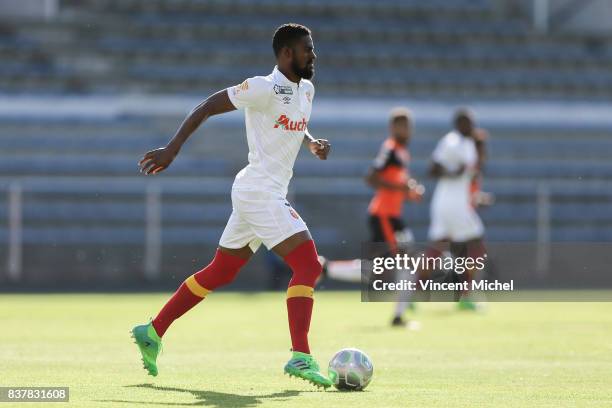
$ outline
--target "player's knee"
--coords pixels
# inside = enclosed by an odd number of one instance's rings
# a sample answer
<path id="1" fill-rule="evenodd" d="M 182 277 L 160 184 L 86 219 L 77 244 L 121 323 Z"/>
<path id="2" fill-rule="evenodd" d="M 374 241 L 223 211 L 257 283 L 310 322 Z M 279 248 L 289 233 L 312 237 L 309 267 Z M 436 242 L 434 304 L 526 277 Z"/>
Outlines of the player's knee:
<path id="1" fill-rule="evenodd" d="M 315 283 L 317 279 L 321 274 L 322 268 L 317 256 L 312 257 L 310 256 L 306 258 L 302 258 L 300 264 L 297 266 L 292 268 L 293 273 L 290 285 L 303 285 L 307 286 L 314 287 Z"/>
<path id="2" fill-rule="evenodd" d="M 309 257 L 305 262 L 304 270 L 300 270 L 300 273 L 304 274 L 305 279 L 314 283 L 321 274 L 322 272 L 322 268 L 321 264 L 318 259 L 318 256 Z"/>
<path id="3" fill-rule="evenodd" d="M 285 261 L 292 270 L 293 274 L 290 284 L 290 286 L 297 285 L 303 285 L 311 287 L 314 287 L 316 281 L 322 272 L 322 267 L 319 261 L 315 246 L 313 240 L 309 240 L 301 244 L 285 257 Z"/>
<path id="4" fill-rule="evenodd" d="M 194 274 L 194 277 L 201 286 L 211 291 L 230 283 L 235 279 L 242 266 L 248 261 L 246 260 L 217 250 L 214 258 L 209 265 L 200 271 Z"/>

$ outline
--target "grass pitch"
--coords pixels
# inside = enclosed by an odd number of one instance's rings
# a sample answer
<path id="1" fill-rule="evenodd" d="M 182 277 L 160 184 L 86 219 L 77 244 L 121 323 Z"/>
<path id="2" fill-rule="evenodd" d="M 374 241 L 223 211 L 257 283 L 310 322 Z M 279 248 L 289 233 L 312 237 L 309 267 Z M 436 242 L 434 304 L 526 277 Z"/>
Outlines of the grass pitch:
<path id="1" fill-rule="evenodd" d="M 159 377 L 149 377 L 141 367 L 140 356 L 130 338 L 129 329 L 155 315 L 169 294 L 90 295 L 0 295 L 0 386 L 70 386 L 70 402 L 55 404 L 83 407 L 201 406 L 210 407 L 430 407 L 506 407 L 612 406 L 612 303 L 490 303 L 485 313 L 456 312 L 453 304 L 421 304 L 416 317 L 423 325 L 419 332 L 388 327 L 392 305 L 385 303 L 361 303 L 358 292 L 319 292 L 316 297 L 310 340 L 313 352 L 323 367 L 339 348 L 357 347 L 369 354 L 374 364 L 374 380 L 364 392 L 317 391 L 307 383 L 283 375 L 282 368 L 290 355 L 284 293 L 242 294 L 217 292 L 175 323 L 164 338 L 164 351 L 159 359 Z M 0 408 L 12 405 L 22 407 L 41 405 L 28 403 L 0 403 Z"/>

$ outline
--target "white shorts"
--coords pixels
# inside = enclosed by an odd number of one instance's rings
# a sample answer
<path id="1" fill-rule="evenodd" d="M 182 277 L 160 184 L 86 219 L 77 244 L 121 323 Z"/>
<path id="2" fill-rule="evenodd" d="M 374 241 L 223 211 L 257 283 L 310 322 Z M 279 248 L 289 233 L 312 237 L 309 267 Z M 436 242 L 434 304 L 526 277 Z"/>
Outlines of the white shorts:
<path id="1" fill-rule="evenodd" d="M 259 191 L 248 191 L 232 190 L 232 212 L 219 242 L 220 246 L 233 249 L 243 248 L 248 244 L 253 252 L 257 250 L 262 242 L 269 250 L 294 234 L 308 229 L 305 223 L 285 198 L 278 194 Z"/>
<path id="2" fill-rule="evenodd" d="M 444 203 L 437 205 L 432 205 L 431 210 L 431 221 L 428 234 L 429 241 L 436 241 L 448 239 L 452 242 L 465 242 L 482 237 L 484 233 L 484 227 L 480 218 L 474 209 L 470 206 L 460 206 Z"/>

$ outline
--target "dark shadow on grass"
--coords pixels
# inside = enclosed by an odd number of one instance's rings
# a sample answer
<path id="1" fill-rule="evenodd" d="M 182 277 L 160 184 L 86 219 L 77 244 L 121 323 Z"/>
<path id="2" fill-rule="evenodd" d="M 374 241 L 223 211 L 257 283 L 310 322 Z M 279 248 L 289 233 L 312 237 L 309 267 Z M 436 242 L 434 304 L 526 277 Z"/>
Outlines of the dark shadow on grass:
<path id="1" fill-rule="evenodd" d="M 245 395 L 199 390 L 194 390 L 172 387 L 157 386 L 152 384 L 137 384 L 135 385 L 128 385 L 124 387 L 152 389 L 156 391 L 188 393 L 194 396 L 196 401 L 188 403 L 174 403 L 160 402 L 117 400 L 97 400 L 98 402 L 127 403 L 149 405 L 189 406 L 200 406 L 224 408 L 241 408 L 254 407 L 262 403 L 262 400 L 271 399 L 278 401 L 285 401 L 289 398 L 298 396 L 302 391 L 290 390 L 286 390 L 282 392 L 260 395 Z"/>

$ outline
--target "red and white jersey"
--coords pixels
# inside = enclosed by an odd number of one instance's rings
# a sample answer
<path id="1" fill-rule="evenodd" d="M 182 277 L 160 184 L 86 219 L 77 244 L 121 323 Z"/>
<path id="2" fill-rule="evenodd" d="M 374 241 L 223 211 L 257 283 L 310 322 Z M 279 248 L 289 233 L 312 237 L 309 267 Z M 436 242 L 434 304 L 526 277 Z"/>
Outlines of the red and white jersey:
<path id="1" fill-rule="evenodd" d="M 310 81 L 303 79 L 297 84 L 289 80 L 275 67 L 271 75 L 248 78 L 240 84 L 227 89 L 229 99 L 236 108 L 245 110 L 245 120 L 248 145 L 248 165 L 237 174 L 232 189 L 239 191 L 264 191 L 278 193 L 284 197 L 287 193 L 289 182 L 293 174 L 294 163 L 300 149 L 311 113 L 314 94 L 314 86 Z"/>
<path id="2" fill-rule="evenodd" d="M 470 186 L 475 173 L 478 157 L 474 140 L 470 137 L 465 137 L 455 131 L 451 131 L 439 141 L 432 155 L 433 161 L 441 165 L 450 171 L 457 171 L 463 164 L 467 170 L 457 177 L 442 177 L 438 180 L 432 201 L 432 206 L 440 205 L 461 206 L 459 207 L 471 205 Z"/>

